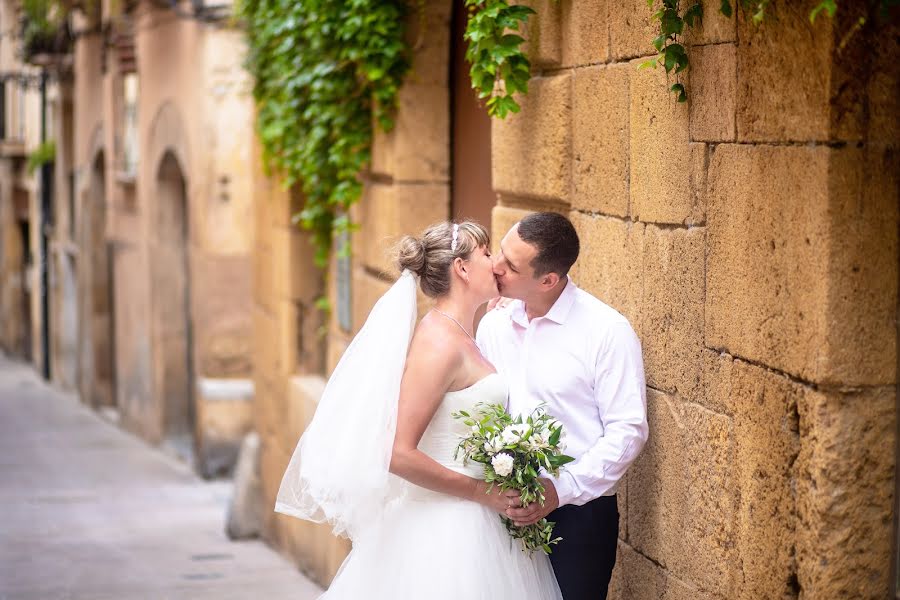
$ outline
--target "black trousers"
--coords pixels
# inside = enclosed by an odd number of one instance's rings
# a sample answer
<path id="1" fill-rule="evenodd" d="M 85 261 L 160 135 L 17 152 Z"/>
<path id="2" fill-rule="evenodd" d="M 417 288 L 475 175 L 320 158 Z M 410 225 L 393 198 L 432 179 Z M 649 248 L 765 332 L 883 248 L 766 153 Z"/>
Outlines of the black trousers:
<path id="1" fill-rule="evenodd" d="M 548 520 L 555 522 L 554 535 L 564 538 L 559 543 L 553 546 L 550 558 L 564 600 L 605 600 L 616 557 L 619 518 L 616 495 L 600 497 L 582 506 L 567 505 L 559 508 L 548 515 Z"/>

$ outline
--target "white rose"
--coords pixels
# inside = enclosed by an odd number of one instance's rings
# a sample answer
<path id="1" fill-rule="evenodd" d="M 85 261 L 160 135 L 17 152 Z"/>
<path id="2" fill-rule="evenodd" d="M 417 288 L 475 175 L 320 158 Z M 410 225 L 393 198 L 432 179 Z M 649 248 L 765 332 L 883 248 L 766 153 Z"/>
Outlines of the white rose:
<path id="1" fill-rule="evenodd" d="M 500 435 L 505 445 L 509 445 L 518 443 L 524 431 L 521 426 L 509 425 L 503 431 Z"/>
<path id="2" fill-rule="evenodd" d="M 513 457 L 506 453 L 500 453 L 493 457 L 491 461 L 492 466 L 497 474 L 502 477 L 508 476 L 512 471 L 514 463 Z"/>
<path id="3" fill-rule="evenodd" d="M 496 436 L 489 441 L 485 442 L 484 447 L 485 452 L 489 454 L 495 454 L 503 448 L 503 444 L 499 437 Z"/>

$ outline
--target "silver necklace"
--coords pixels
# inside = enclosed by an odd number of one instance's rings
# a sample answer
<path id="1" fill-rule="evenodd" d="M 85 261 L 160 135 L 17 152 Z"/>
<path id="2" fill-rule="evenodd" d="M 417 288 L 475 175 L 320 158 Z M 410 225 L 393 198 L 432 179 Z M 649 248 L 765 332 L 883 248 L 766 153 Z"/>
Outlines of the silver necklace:
<path id="1" fill-rule="evenodd" d="M 455 318 L 444 312 L 436 308 L 432 309 L 454 322 L 458 326 L 462 329 L 467 336 L 474 341 L 476 340 L 468 332 Z M 477 341 L 476 344 L 477 346 Z"/>

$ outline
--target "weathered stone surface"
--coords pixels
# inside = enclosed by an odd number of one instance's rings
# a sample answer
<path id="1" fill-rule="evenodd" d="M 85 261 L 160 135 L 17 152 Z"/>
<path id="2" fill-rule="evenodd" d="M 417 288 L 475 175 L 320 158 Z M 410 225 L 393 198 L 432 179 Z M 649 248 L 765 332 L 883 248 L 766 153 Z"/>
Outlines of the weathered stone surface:
<path id="1" fill-rule="evenodd" d="M 571 175 L 571 81 L 568 73 L 551 77 L 533 77 L 529 85 L 529 94 L 521 98 L 521 113 L 509 115 L 505 120 L 492 119 L 492 182 L 495 190 L 521 196 L 529 196 L 568 201 Z"/>
<path id="2" fill-rule="evenodd" d="M 315 249 L 311 241 L 311 235 L 295 226 L 272 227 L 268 233 L 271 250 L 271 266 L 273 281 L 273 294 L 280 299 L 291 299 L 311 305 L 322 294 L 321 273 L 314 263 Z"/>
<path id="3" fill-rule="evenodd" d="M 849 384 L 889 384 L 897 382 L 897 337 L 896 332 L 898 297 L 898 222 L 900 215 L 898 192 L 900 188 L 900 157 L 895 152 L 876 149 L 845 148 L 831 153 L 828 175 L 829 203 L 827 214 L 829 219 L 828 280 L 827 300 L 825 305 L 827 329 L 825 349 L 819 365 L 819 377 L 824 380 Z"/>
<path id="4" fill-rule="evenodd" d="M 737 40 L 736 19 L 736 12 L 741 9 L 733 3 L 732 17 L 727 17 L 721 13 L 720 8 L 722 4 L 721 0 L 700 0 L 703 10 L 703 19 L 693 27 L 685 27 L 684 42 L 692 46 L 688 53 L 696 51 L 702 44 L 715 44 L 725 42 L 733 42 Z M 694 54 L 690 54 L 691 69 L 693 69 Z"/>
<path id="5" fill-rule="evenodd" d="M 286 442 L 285 447 L 293 449 L 312 419 L 325 388 L 326 381 L 321 375 L 305 375 L 290 378 L 287 386 L 288 392 L 287 408 L 284 422 L 286 434 Z"/>
<path id="6" fill-rule="evenodd" d="M 700 393 L 703 342 L 705 281 L 704 274 L 706 228 L 676 229 L 663 229 L 649 224 L 644 233 L 641 286 L 643 290 L 640 337 L 642 344 L 647 385 L 676 394 L 679 398 L 695 399 Z"/>
<path id="7" fill-rule="evenodd" d="M 447 184 L 424 184 L 420 185 L 402 184 L 389 185 L 371 184 L 367 187 L 363 200 L 358 204 L 357 221 L 365 225 L 354 234 L 353 247 L 356 260 L 386 274 L 396 274 L 395 247 L 403 235 L 419 235 L 430 225 L 447 219 L 449 215 L 449 190 Z"/>
<path id="8" fill-rule="evenodd" d="M 246 435 L 241 444 L 237 466 L 235 470 L 233 495 L 229 503 L 226 519 L 226 533 L 230 539 L 246 539 L 258 537 L 262 521 L 262 494 L 260 476 L 260 440 L 258 434 L 251 432 Z"/>
<path id="9" fill-rule="evenodd" d="M 492 210 L 492 218 L 491 223 L 492 229 L 491 233 L 492 241 L 492 251 L 495 253 L 499 252 L 500 242 L 510 229 L 523 218 L 535 211 L 514 208 L 498 204 Z"/>
<path id="10" fill-rule="evenodd" d="M 891 181 L 876 161 L 870 171 L 862 171 L 863 150 L 852 148 L 718 146 L 711 162 L 709 236 L 707 265 L 706 344 L 814 381 L 853 384 L 893 383 L 895 376 L 896 340 L 888 325 L 896 303 L 896 228 L 889 223 L 897 218 L 896 192 L 881 184 L 861 188 L 865 172 L 875 181 Z"/>
<path id="11" fill-rule="evenodd" d="M 703 221 L 705 209 L 705 144 L 689 143 L 689 121 L 687 103 L 677 103 L 669 89 L 671 83 L 667 81 L 665 71 L 659 67 L 634 70 L 630 78 L 630 184 L 631 214 L 637 219 L 648 222 L 684 224 L 696 224 Z M 637 69 L 638 60 L 630 64 Z"/>
<path id="12" fill-rule="evenodd" d="M 897 87 L 900 80 L 900 62 L 896 58 L 900 53 L 900 26 L 895 18 L 891 23 L 881 24 L 885 29 L 884 33 L 878 32 L 876 40 L 868 40 L 871 64 L 866 93 L 868 121 L 866 136 L 869 143 L 897 146 L 900 141 L 900 121 L 897 117 L 900 112 L 900 97 L 897 93 Z"/>
<path id="13" fill-rule="evenodd" d="M 393 177 L 395 181 L 420 182 L 446 182 L 449 178 L 449 109 L 446 84 L 417 83 L 408 80 L 400 89 L 398 96 L 398 107 L 395 119 L 395 128 L 389 133 L 378 132 L 375 137 L 371 167 L 373 171 Z"/>
<path id="14" fill-rule="evenodd" d="M 688 93 L 689 97 L 690 129 L 690 140 L 695 141 L 705 141 L 718 142 L 735 140 L 736 130 L 735 120 L 736 90 L 737 86 L 735 65 L 736 59 L 736 47 L 732 44 L 717 44 L 708 46 L 698 46 L 691 49 Z"/>
<path id="15" fill-rule="evenodd" d="M 573 173 L 572 208 L 625 217 L 629 213 L 629 77 L 633 71 L 630 64 L 617 64 L 575 70 L 573 76 Z"/>
<path id="16" fill-rule="evenodd" d="M 737 106 L 737 135 L 739 141 L 823 141 L 829 139 L 830 119 L 829 112 L 831 60 L 835 30 L 831 19 L 818 19 L 813 25 L 808 21 L 809 7 L 792 3 L 770 4 L 766 10 L 766 17 L 760 26 L 753 24 L 747 12 L 739 12 L 738 25 L 737 78 L 738 83 Z"/>
<path id="17" fill-rule="evenodd" d="M 740 361 L 735 361 L 732 369 L 731 392 L 734 408 L 735 456 L 735 482 L 739 491 L 738 512 L 735 541 L 740 563 L 731 597 L 745 599 L 791 597 L 795 595 L 796 567 L 794 558 L 796 469 L 794 465 L 799 449 L 797 409 L 808 389 L 783 376 Z"/>
<path id="18" fill-rule="evenodd" d="M 338 332 L 332 331 L 328 338 L 326 357 L 326 372 L 329 376 L 337 365 L 349 345 L 352 338 L 344 332 Z"/>
<path id="19" fill-rule="evenodd" d="M 625 315 L 637 333 L 641 332 L 644 261 L 644 225 L 607 217 L 596 217 L 579 213 L 571 213 L 571 219 L 579 235 L 582 251 L 571 272 L 574 283 Z"/>
<path id="20" fill-rule="evenodd" d="M 529 6 L 538 13 L 529 17 L 523 36 L 527 40 L 523 46 L 525 53 L 533 67 L 554 67 L 560 64 L 562 57 L 562 47 L 563 43 L 560 2 L 556 0 L 520 0 L 516 3 Z"/>
<path id="21" fill-rule="evenodd" d="M 801 451 L 798 460 L 798 580 L 805 596 L 819 598 L 844 598 L 875 599 L 889 597 L 892 587 L 888 577 L 894 539 L 892 533 L 895 483 L 896 413 L 897 390 L 894 386 L 849 393 L 810 392 L 800 404 Z"/>
<path id="22" fill-rule="evenodd" d="M 696 397 L 696 401 L 708 409 L 721 414 L 725 414 L 730 416 L 734 414 L 734 398 L 732 394 L 732 376 L 734 361 L 733 357 L 725 353 L 705 348 L 702 353 L 702 373 L 701 388 Z"/>
<path id="23" fill-rule="evenodd" d="M 606 62 L 609 58 L 609 0 L 560 0 L 563 32 L 562 62 L 563 66 L 576 66 Z"/>
<path id="24" fill-rule="evenodd" d="M 656 55 L 656 51 L 651 41 L 659 35 L 659 23 L 651 19 L 653 12 L 647 5 L 646 0 L 623 0 L 623 2 L 609 2 L 609 33 L 611 58 L 617 61 L 642 56 Z"/>
<path id="25" fill-rule="evenodd" d="M 450 57 L 451 16 L 454 4 L 447 2 L 428 2 L 417 6 L 408 13 L 406 25 L 406 40 L 412 50 L 412 60 L 411 71 L 404 80 L 419 84 L 447 85 L 447 74 Z"/>
<path id="26" fill-rule="evenodd" d="M 617 561 L 610 587 L 608 598 L 614 600 L 718 600 L 718 598 L 677 577 L 669 571 L 640 554 L 626 543 L 620 541 Z"/>
<path id="27" fill-rule="evenodd" d="M 731 570 L 735 563 L 734 546 L 736 502 L 735 487 L 734 433 L 731 419 L 711 412 L 696 404 L 684 403 L 650 388 L 648 394 L 648 421 L 652 430 L 645 449 L 632 468 L 629 478 L 628 537 L 633 547 L 680 579 L 698 588 L 725 595 L 730 587 Z"/>

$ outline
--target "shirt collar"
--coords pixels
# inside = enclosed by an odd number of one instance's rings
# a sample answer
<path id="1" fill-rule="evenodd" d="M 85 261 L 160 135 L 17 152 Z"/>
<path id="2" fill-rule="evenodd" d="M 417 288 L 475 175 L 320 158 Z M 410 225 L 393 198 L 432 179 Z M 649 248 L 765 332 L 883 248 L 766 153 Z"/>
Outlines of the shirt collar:
<path id="1" fill-rule="evenodd" d="M 561 294 L 544 317 L 558 324 L 564 324 L 574 303 L 577 291 L 577 287 L 574 283 L 571 278 L 568 278 L 566 285 Z M 529 323 L 525 309 L 525 303 L 521 300 L 516 300 L 511 307 L 510 318 L 517 324 L 523 327 L 527 328 Z"/>

